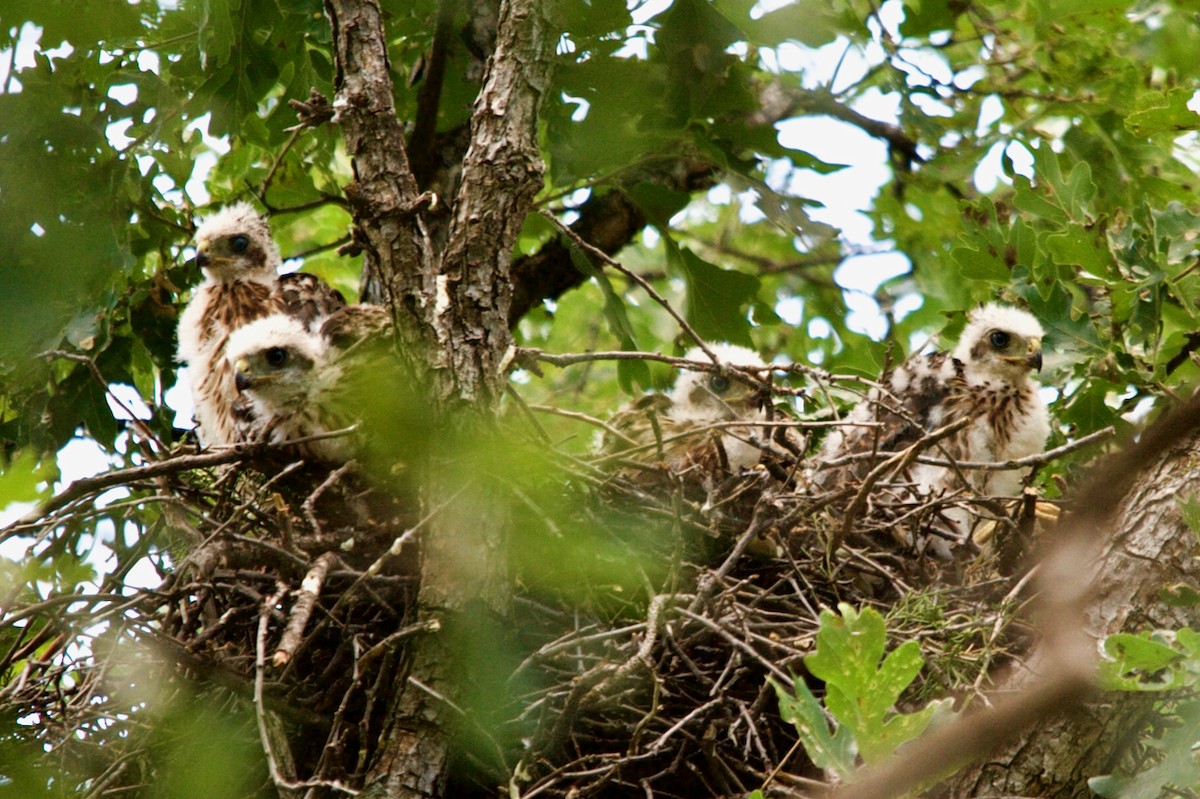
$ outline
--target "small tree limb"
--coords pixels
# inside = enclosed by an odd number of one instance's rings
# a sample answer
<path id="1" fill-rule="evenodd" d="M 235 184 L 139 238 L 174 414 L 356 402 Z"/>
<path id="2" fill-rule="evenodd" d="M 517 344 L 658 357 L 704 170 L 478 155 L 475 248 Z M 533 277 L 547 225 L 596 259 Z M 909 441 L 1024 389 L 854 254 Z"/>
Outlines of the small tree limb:
<path id="1" fill-rule="evenodd" d="M 287 624 L 272 658 L 272 664 L 277 668 L 285 666 L 291 659 L 303 638 L 303 634 L 321 592 L 324 581 L 329 571 L 338 561 L 336 553 L 328 552 L 319 556 L 303 579 L 300 591 L 291 611 Z"/>

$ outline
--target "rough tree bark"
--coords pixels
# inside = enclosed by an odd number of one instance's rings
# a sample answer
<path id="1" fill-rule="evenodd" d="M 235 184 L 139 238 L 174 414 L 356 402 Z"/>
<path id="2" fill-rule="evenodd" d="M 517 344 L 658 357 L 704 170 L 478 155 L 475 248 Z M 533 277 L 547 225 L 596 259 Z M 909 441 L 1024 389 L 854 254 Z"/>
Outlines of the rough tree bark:
<path id="1" fill-rule="evenodd" d="M 1162 452 L 1156 462 L 1142 473 L 1122 501 L 1096 563 L 1079 565 L 1079 569 L 1095 574 L 1094 593 L 1085 612 L 1087 634 L 1097 643 L 1108 634 L 1197 625 L 1196 609 L 1173 607 L 1161 601 L 1160 590 L 1183 581 L 1194 585 L 1200 576 L 1196 559 L 1197 539 L 1183 521 L 1179 501 L 1196 495 L 1200 481 L 1200 434 L 1190 433 Z M 1048 720 L 1002 751 L 960 772 L 947 784 L 949 796 L 1092 797 L 1086 779 L 1111 772 L 1142 729 L 1151 707 L 1144 696 L 1105 694 L 1101 700 L 1084 706 L 1066 717 Z"/>
<path id="2" fill-rule="evenodd" d="M 353 162 L 355 181 L 347 190 L 355 217 L 357 243 L 364 251 L 363 298 L 390 306 L 397 323 L 399 346 L 434 407 L 438 430 L 425 433 L 457 441 L 486 429 L 502 391 L 513 344 L 507 322 L 512 293 L 510 252 L 541 183 L 542 167 L 536 136 L 537 113 L 548 80 L 550 47 L 557 35 L 548 3 L 532 0 L 506 0 L 501 7 L 495 46 L 472 117 L 470 142 L 443 249 L 436 246 L 426 219 L 444 202 L 419 193 L 394 107 L 383 20 L 376 0 L 327 0 L 327 11 L 334 29 L 337 66 L 335 109 Z M 447 732 L 455 690 L 453 653 L 444 634 L 456 617 L 478 603 L 491 608 L 502 608 L 506 596 L 505 517 L 483 487 L 462 491 L 463 483 L 436 464 L 428 465 L 424 507 L 437 510 L 424 532 L 419 610 L 428 632 L 411 646 L 407 668 L 396 675 L 386 728 L 367 774 L 365 796 L 425 797 L 443 794 L 449 750 Z"/>

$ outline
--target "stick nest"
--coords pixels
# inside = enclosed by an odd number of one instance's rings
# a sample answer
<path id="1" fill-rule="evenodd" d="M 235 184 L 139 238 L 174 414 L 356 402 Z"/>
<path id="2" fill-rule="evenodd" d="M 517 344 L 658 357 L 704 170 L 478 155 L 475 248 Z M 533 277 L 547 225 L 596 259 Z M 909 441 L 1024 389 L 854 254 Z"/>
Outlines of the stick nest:
<path id="1" fill-rule="evenodd" d="M 819 493 L 799 489 L 797 462 L 778 453 L 744 474 L 683 475 L 660 472 L 651 480 L 604 477 L 576 463 L 553 478 L 568 514 L 534 525 L 519 514 L 512 567 L 515 594 L 504 618 L 475 620 L 461 639 L 499 641 L 497 650 L 466 650 L 465 688 L 454 707 L 459 728 L 449 796 L 497 796 L 516 786 L 522 796 L 741 796 L 762 786 L 810 787 L 824 779 L 797 744 L 796 730 L 781 720 L 772 680 L 790 690 L 792 678 L 809 681 L 802 658 L 813 650 L 819 612 L 841 602 L 880 609 L 895 640 L 919 639 L 928 664 L 906 698 L 914 703 L 952 690 L 962 697 L 983 687 L 990 669 L 1025 644 L 1025 630 L 1013 621 L 1022 598 L 1014 557 L 944 561 L 914 551 L 912 534 L 935 527 L 948 499 L 906 506 L 878 486 L 849 536 L 839 533 L 850 486 Z M 163 582 L 149 589 L 122 588 L 116 576 L 90 596 L 22 598 L 5 606 L 2 707 L 28 724 L 29 739 L 61 754 L 61 764 L 93 781 L 92 796 L 123 795 L 129 787 L 154 782 L 153 726 L 134 723 L 139 705 L 197 693 L 224 707 L 241 709 L 245 739 L 267 748 L 275 782 L 306 783 L 309 796 L 342 796 L 363 784 L 414 640 L 437 632 L 417 613 L 419 517 L 414 493 L 373 489 L 356 472 L 275 461 L 169 474 L 128 483 L 133 497 L 103 515 L 141 527 L 135 546 L 162 563 Z M 65 544 L 96 524 L 98 490 L 8 532 Z M 1032 517 L 1025 510 L 992 506 L 976 505 L 978 514 L 1016 518 L 1004 528 L 1019 549 Z M 269 780 L 250 786 L 247 795 L 279 795 Z M 585 552 L 571 550 L 574 531 L 590 530 Z M 544 579 L 547 561 L 559 566 L 556 581 Z"/>

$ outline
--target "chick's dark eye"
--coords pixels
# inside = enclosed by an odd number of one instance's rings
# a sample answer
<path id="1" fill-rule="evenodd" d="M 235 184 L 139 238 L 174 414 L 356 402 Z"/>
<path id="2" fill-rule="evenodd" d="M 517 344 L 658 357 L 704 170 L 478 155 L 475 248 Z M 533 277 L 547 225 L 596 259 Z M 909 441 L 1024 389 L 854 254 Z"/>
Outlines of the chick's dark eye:
<path id="1" fill-rule="evenodd" d="M 730 380 L 725 376 L 717 374 L 713 374 L 709 380 L 709 387 L 714 393 L 721 394 L 725 393 L 731 386 Z"/>
<path id="2" fill-rule="evenodd" d="M 281 367 L 288 361 L 288 354 L 286 350 L 280 347 L 273 347 L 265 350 L 265 359 L 268 364 L 273 367 Z"/>
<path id="3" fill-rule="evenodd" d="M 231 240 L 231 249 L 236 253 L 243 253 L 248 249 L 249 243 L 248 237 L 244 235 L 236 235 Z"/>
<path id="4" fill-rule="evenodd" d="M 1008 333 L 1001 331 L 994 331 L 990 334 L 989 341 L 993 347 L 1000 350 L 1004 349 L 1009 345 L 1011 338 Z"/>

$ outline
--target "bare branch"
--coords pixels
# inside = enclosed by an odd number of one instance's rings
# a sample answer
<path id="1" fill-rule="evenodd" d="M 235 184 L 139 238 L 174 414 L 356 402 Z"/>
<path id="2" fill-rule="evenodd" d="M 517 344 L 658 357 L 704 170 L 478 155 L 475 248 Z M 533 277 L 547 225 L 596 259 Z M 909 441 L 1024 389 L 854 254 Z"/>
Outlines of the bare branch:
<path id="1" fill-rule="evenodd" d="M 339 561 L 336 553 L 326 553 L 318 558 L 304 578 L 299 594 L 294 604 L 285 629 L 272 658 L 272 664 L 277 668 L 287 665 L 302 640 L 303 634 L 321 591 L 327 573 Z"/>
<path id="2" fill-rule="evenodd" d="M 719 364 L 718 358 L 692 327 L 648 281 L 625 267 L 605 253 L 582 239 L 578 234 L 547 210 L 539 212 L 554 225 L 578 247 L 590 256 L 622 273 L 645 291 L 651 298 L 668 312 L 684 332 L 695 342 L 714 364 Z"/>

